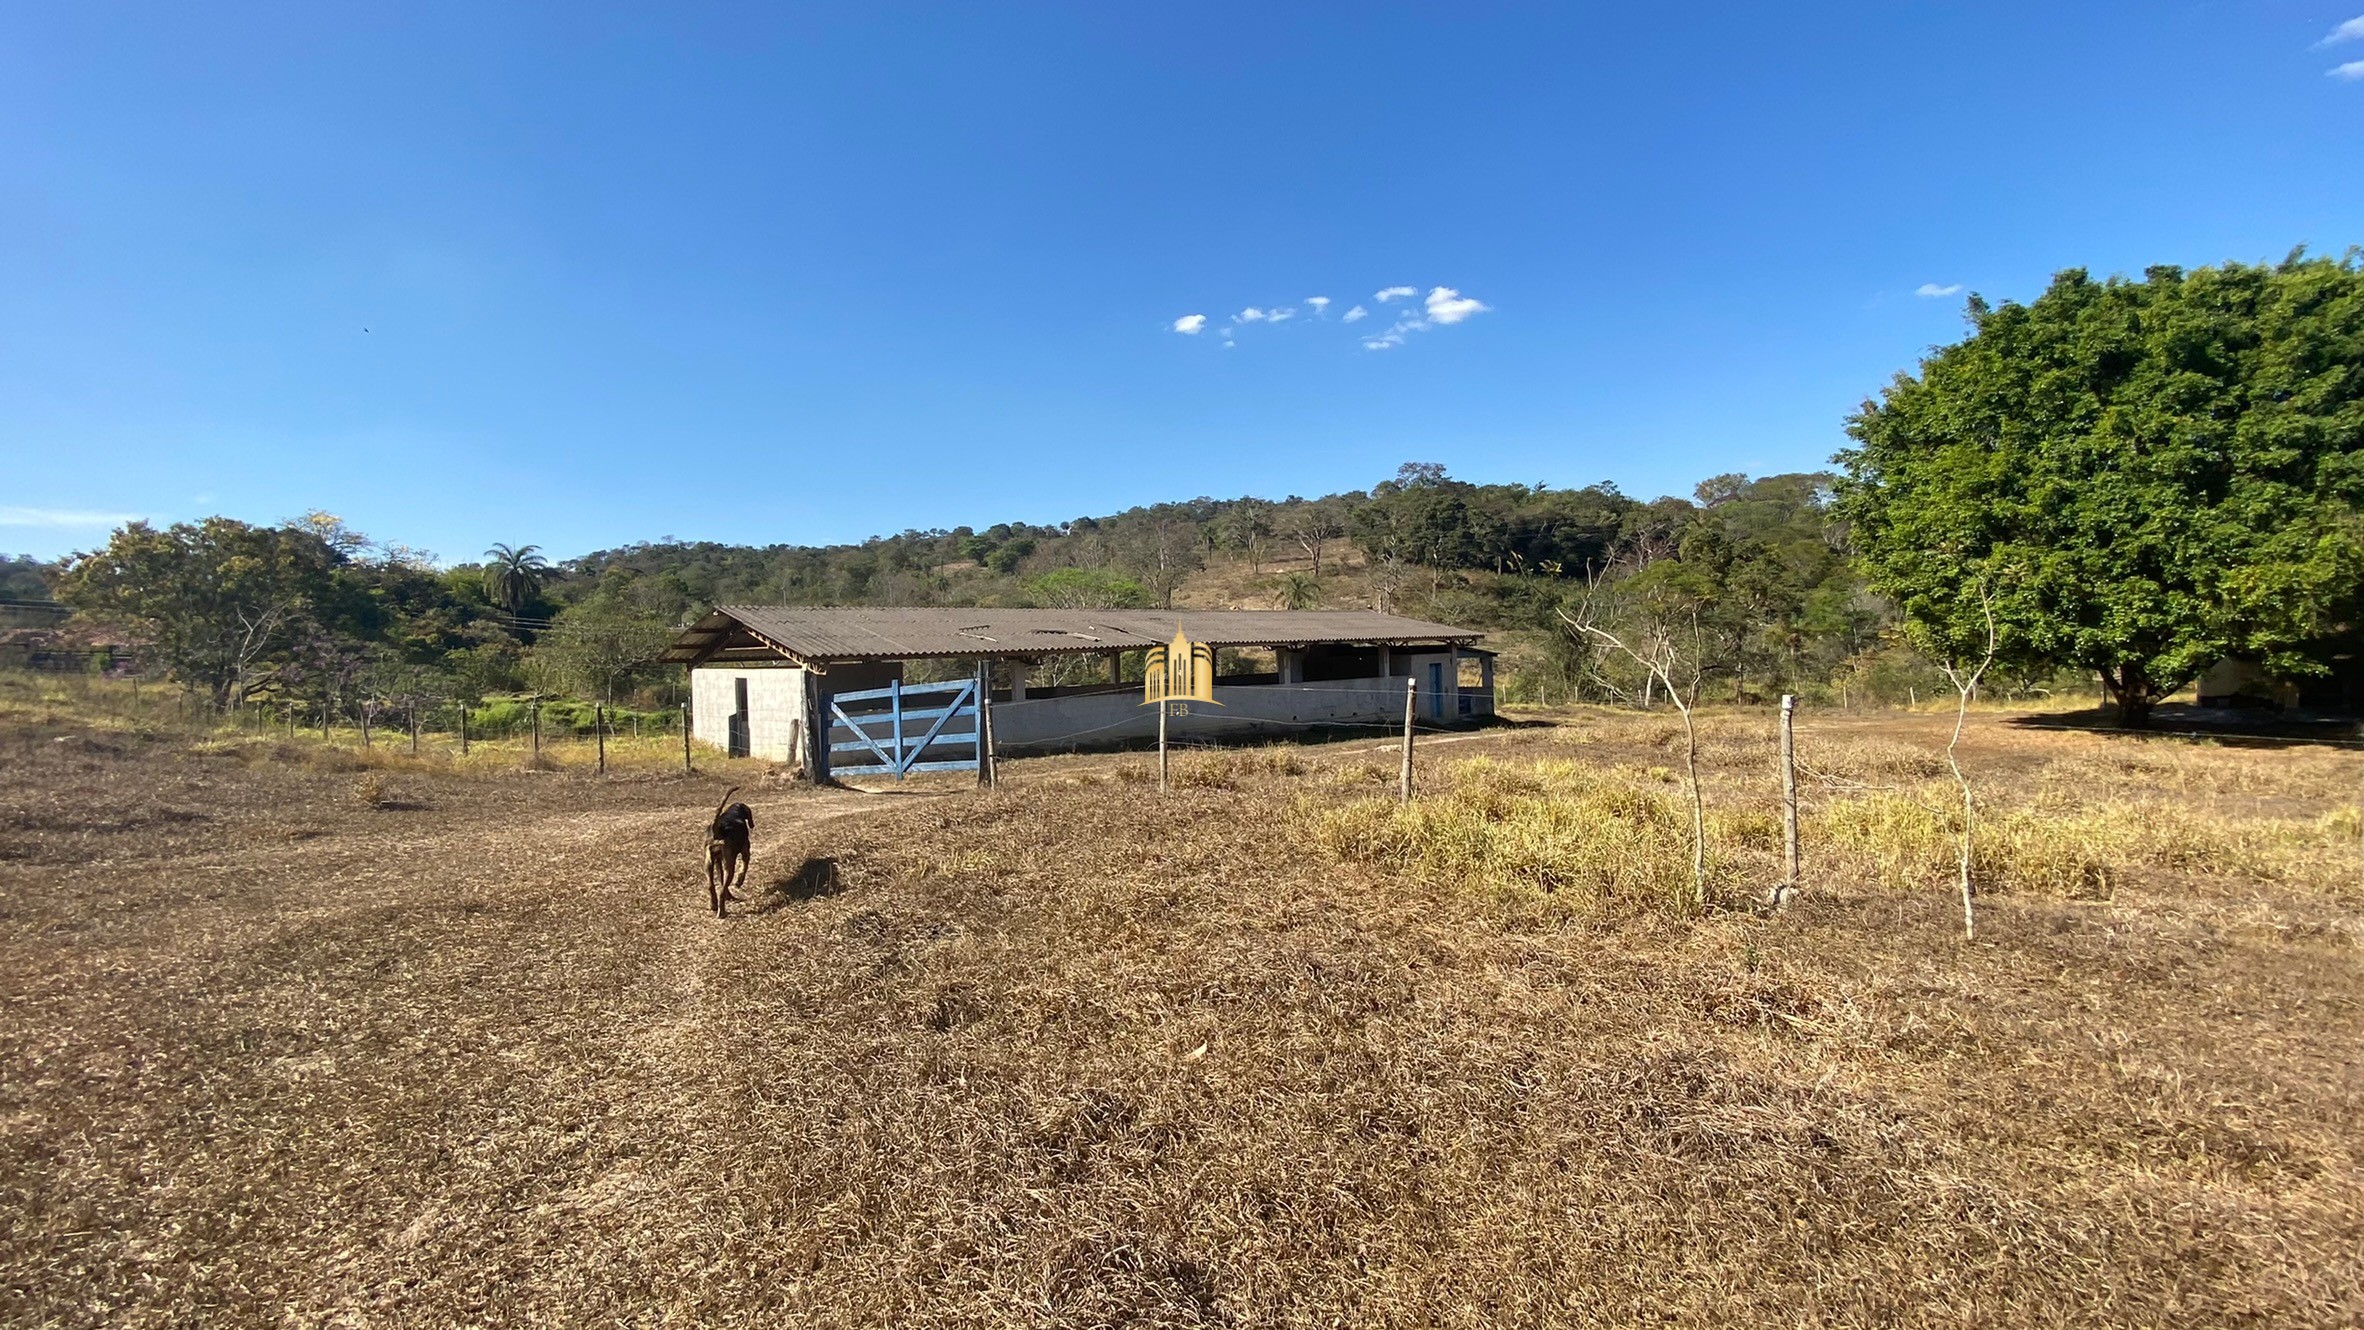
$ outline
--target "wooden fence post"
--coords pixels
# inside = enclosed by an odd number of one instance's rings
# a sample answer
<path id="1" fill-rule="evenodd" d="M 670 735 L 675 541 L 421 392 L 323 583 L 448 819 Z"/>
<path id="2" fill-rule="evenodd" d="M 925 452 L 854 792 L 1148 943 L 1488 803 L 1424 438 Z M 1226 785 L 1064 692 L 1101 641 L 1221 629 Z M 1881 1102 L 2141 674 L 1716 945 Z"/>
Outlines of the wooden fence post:
<path id="1" fill-rule="evenodd" d="M 467 704 L 464 699 L 457 701 L 458 727 L 461 755 L 466 756 L 469 751 L 469 733 L 468 729 L 469 711 Z"/>
<path id="2" fill-rule="evenodd" d="M 1400 802 L 1411 802 L 1413 792 L 1414 728 L 1417 682 L 1416 677 L 1407 677 L 1400 778 Z"/>
<path id="3" fill-rule="evenodd" d="M 1797 887 L 1800 875 L 1797 790 L 1794 754 L 1793 721 L 1796 699 L 1794 695 L 1783 694 L 1780 704 L 1779 754 L 1782 768 L 1785 848 L 1785 886 L 1793 890 Z"/>
<path id="4" fill-rule="evenodd" d="M 606 716 L 604 704 L 595 704 L 595 737 L 597 745 L 597 769 L 599 774 L 604 775 L 606 767 L 605 737 L 606 729 Z"/>
<path id="5" fill-rule="evenodd" d="M 1168 704 L 1162 695 L 1158 701 L 1158 769 L 1160 794 L 1166 793 L 1168 788 L 1168 733 L 1167 720 Z"/>
<path id="6" fill-rule="evenodd" d="M 530 704 L 532 735 L 532 755 L 538 760 L 541 749 L 541 730 L 539 722 L 541 704 L 538 697 Z"/>
<path id="7" fill-rule="evenodd" d="M 419 752 L 420 730 L 417 706 L 415 700 L 411 704 L 409 709 L 410 749 L 411 756 L 417 757 Z"/>
<path id="8" fill-rule="evenodd" d="M 685 700 L 681 705 L 682 748 L 685 774 L 694 774 L 691 743 L 691 722 L 692 718 L 691 703 Z"/>

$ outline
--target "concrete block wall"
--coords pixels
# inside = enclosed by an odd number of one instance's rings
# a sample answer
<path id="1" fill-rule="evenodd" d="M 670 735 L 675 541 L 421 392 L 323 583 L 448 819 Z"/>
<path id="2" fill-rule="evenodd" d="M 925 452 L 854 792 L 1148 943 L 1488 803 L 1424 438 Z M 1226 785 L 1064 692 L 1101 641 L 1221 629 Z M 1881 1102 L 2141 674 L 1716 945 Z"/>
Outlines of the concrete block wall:
<path id="1" fill-rule="evenodd" d="M 736 710 L 736 684 L 741 678 L 747 680 L 750 756 L 780 762 L 796 758 L 792 743 L 805 716 L 807 672 L 796 667 L 701 667 L 692 672 L 692 734 L 695 741 L 723 752 L 728 750 L 731 718 Z"/>
<path id="2" fill-rule="evenodd" d="M 1168 715 L 1168 735 L 1174 738 L 1216 738 L 1285 737 L 1324 725 L 1354 724 L 1401 727 L 1405 683 L 1401 677 L 1325 681 L 1289 687 L 1253 686 L 1214 688 L 1215 708 L 1193 703 L 1188 715 Z M 1157 709 L 1143 705 L 1139 688 L 1124 691 L 995 704 L 992 719 L 998 752 L 1054 752 L 1156 736 Z M 1425 705 L 1420 709 L 1424 723 L 1432 723 Z"/>

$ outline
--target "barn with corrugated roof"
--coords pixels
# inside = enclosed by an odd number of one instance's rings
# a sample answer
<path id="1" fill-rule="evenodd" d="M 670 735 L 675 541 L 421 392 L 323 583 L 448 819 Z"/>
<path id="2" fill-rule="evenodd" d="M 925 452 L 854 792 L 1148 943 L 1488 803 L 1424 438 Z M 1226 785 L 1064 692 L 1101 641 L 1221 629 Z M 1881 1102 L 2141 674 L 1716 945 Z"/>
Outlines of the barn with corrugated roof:
<path id="1" fill-rule="evenodd" d="M 683 632 L 664 658 L 690 668 L 693 738 L 730 754 L 797 763 L 818 775 L 892 769 L 893 774 L 971 765 L 990 700 L 990 748 L 1003 754 L 1053 752 L 1122 744 L 1156 734 L 1159 708 L 1145 704 L 1140 683 L 1147 660 L 1179 634 L 1212 650 L 1217 669 L 1210 699 L 1166 720 L 1183 739 L 1227 740 L 1288 735 L 1344 726 L 1401 724 L 1407 691 L 1417 718 L 1430 725 L 1473 723 L 1494 714 L 1493 658 L 1474 631 L 1373 611 L 1265 611 L 788 607 L 720 606 Z"/>

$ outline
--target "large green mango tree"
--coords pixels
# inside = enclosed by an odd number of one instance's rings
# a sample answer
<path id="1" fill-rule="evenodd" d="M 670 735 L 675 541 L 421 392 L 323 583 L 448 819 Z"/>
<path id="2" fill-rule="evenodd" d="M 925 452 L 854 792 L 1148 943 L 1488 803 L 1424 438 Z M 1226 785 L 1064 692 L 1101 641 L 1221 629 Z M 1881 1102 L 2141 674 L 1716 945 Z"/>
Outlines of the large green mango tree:
<path id="1" fill-rule="evenodd" d="M 2289 675 L 2321 672 L 2323 641 L 2356 631 L 2364 547 L 2364 272 L 2355 250 L 2339 261 L 2294 254 L 2280 264 L 2148 269 L 2140 281 L 2065 271 L 2030 305 L 1970 303 L 1971 336 L 1935 352 L 1851 417 L 1839 506 L 1870 583 L 1897 603 L 1918 646 L 1941 659 L 1976 661 L 1991 638 L 2006 663 L 2072 665 L 2098 671 L 2124 725 L 2145 725 L 2154 706 L 2222 656 L 2242 656 Z"/>

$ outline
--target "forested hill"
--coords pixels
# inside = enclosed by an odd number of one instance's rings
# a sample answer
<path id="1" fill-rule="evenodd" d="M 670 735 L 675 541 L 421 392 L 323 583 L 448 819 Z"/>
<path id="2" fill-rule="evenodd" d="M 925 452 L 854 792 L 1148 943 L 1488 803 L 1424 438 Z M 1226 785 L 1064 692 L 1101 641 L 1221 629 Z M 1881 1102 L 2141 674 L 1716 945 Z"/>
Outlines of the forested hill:
<path id="1" fill-rule="evenodd" d="M 625 698 L 671 678 L 650 663 L 674 629 L 716 603 L 967 605 L 1109 608 L 1174 606 L 1380 608 L 1510 634 L 1533 665 L 1565 684 L 1576 676 L 1559 613 L 1586 595 L 1670 596 L 1697 611 L 1735 676 L 1782 684 L 1823 678 L 1874 643 L 1887 614 L 1851 572 L 1825 474 L 1710 478 L 1688 499 L 1634 500 L 1606 484 L 1568 491 L 1541 485 L 1463 483 L 1433 464 L 1409 464 L 1368 490 L 1282 500 L 1197 498 L 1055 525 L 1007 524 L 900 533 L 849 545 L 744 547 L 707 542 L 637 544 L 552 563 L 529 543 L 495 546 L 483 561 L 436 568 L 403 546 L 372 541 L 324 513 L 269 529 L 218 518 L 159 530 L 136 525 L 117 533 L 105 551 L 42 573 L 90 621 L 137 625 L 132 638 L 229 707 L 251 698 L 370 688 L 473 696 L 532 688 Z M 238 606 L 273 606 L 269 631 L 253 638 L 232 617 L 191 615 L 182 589 L 219 586 L 228 569 L 239 570 Z"/>
<path id="2" fill-rule="evenodd" d="M 1719 476 L 1699 484 L 1693 499 L 1635 500 L 1606 484 L 1578 489 L 1460 482 L 1434 464 L 1408 464 L 1374 488 L 1311 499 L 1197 498 L 1052 525 L 1011 524 L 904 532 L 851 545 L 758 547 L 672 542 L 603 550 L 560 565 L 547 590 L 554 606 L 601 599 L 648 614 L 679 617 L 712 603 L 826 604 L 1170 605 L 1202 569 L 1235 565 L 1244 576 L 1224 579 L 1248 603 L 1347 597 L 1370 603 L 1429 598 L 1453 581 L 1432 575 L 1482 571 L 1542 583 L 1579 582 L 1637 571 L 1663 559 L 1687 561 L 1718 582 L 1759 561 L 1750 576 L 1764 594 L 1793 591 L 1801 598 L 1844 574 L 1841 538 L 1827 511 L 1833 477 L 1823 472 L 1769 477 Z"/>

